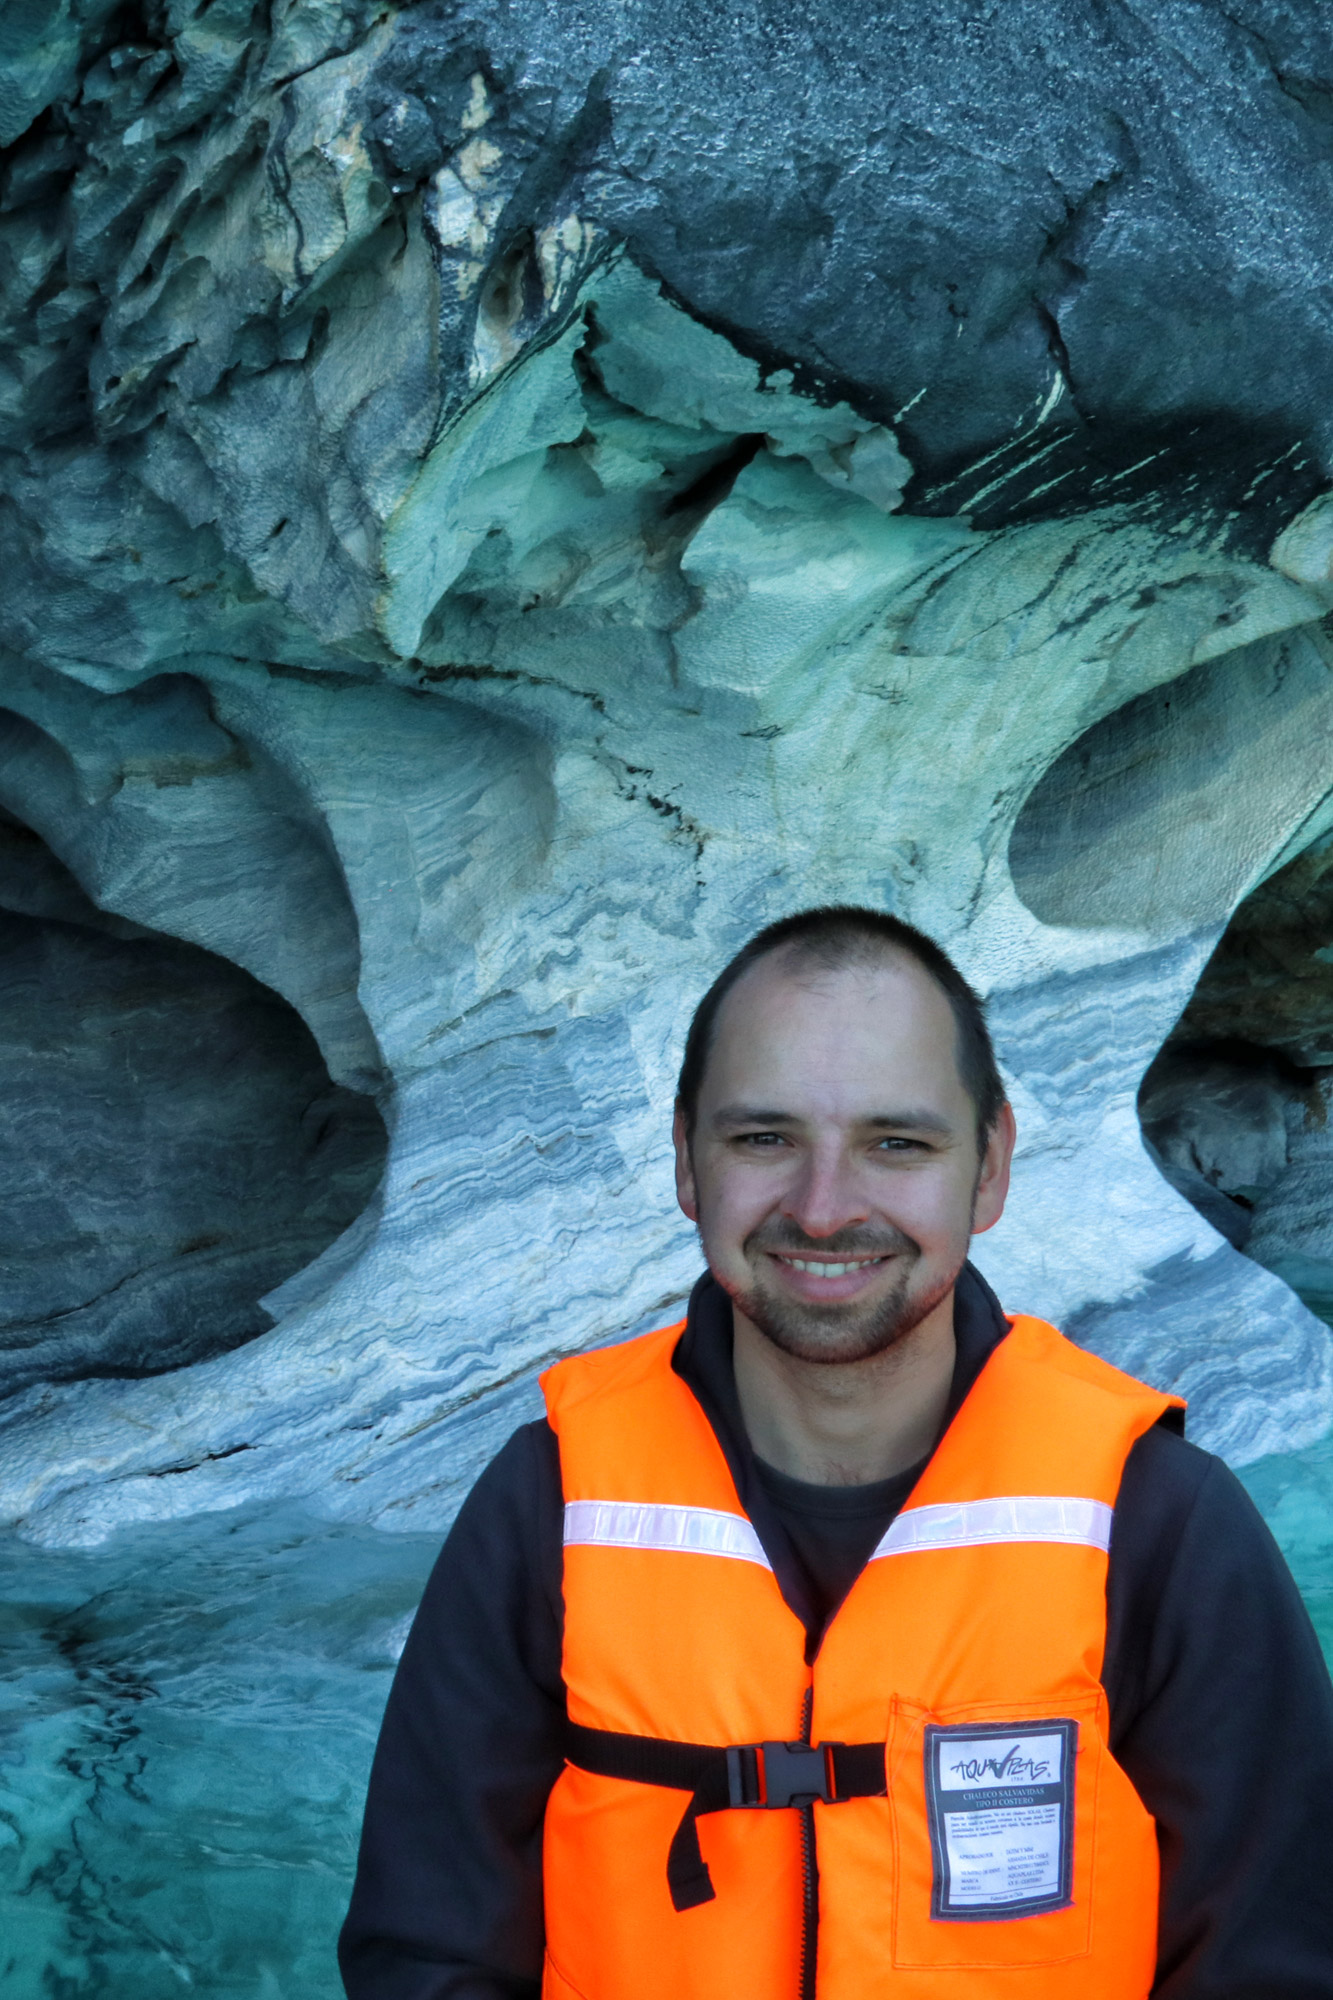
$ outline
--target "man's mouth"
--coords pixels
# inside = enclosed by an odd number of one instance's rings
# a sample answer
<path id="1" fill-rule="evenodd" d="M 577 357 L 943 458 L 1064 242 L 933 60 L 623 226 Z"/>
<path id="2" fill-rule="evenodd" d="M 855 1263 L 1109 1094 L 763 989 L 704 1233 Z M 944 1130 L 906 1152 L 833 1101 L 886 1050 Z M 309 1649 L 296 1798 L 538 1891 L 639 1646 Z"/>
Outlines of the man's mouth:
<path id="1" fill-rule="evenodd" d="M 888 1261 L 885 1254 L 861 1257 L 849 1260 L 809 1259 L 774 1251 L 775 1259 L 785 1265 L 799 1271 L 825 1277 L 838 1277 L 860 1272 L 872 1265 Z"/>

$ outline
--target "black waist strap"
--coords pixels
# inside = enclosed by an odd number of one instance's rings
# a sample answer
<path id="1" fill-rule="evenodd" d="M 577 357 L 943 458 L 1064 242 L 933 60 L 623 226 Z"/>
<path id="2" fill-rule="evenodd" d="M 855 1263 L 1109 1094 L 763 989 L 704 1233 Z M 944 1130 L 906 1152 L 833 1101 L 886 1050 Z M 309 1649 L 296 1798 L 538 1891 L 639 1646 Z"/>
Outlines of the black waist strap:
<path id="1" fill-rule="evenodd" d="M 593 1774 L 691 1793 L 668 1853 L 667 1877 L 674 1907 L 680 1912 L 713 1899 L 715 1892 L 699 1846 L 696 1821 L 700 1815 L 728 1809 L 782 1809 L 820 1801 L 831 1804 L 885 1794 L 885 1744 L 820 1744 L 775 1741 L 735 1746 L 700 1745 L 588 1728 L 572 1723 L 567 1726 L 566 1757 L 571 1764 Z"/>

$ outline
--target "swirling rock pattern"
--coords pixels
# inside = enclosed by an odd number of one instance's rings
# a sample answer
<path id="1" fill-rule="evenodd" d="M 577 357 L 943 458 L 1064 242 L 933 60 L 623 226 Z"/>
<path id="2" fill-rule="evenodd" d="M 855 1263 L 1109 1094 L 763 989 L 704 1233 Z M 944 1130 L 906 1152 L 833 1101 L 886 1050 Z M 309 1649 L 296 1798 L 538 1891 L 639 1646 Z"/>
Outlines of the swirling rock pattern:
<path id="1" fill-rule="evenodd" d="M 1332 337 L 1322 270 L 1333 37 L 1315 6 L 1127 11 L 891 5 L 857 27 L 845 9 L 452 8 L 174 1 L 136 14 L 65 0 L 40 36 L 19 9 L 0 28 L 9 157 L 0 208 L 4 295 L 0 807 L 41 844 L 0 885 L 17 923 L 79 906 L 98 966 L 152 934 L 228 962 L 300 1016 L 332 1088 L 379 1102 L 391 1144 L 372 1199 L 365 1148 L 341 1179 L 362 1212 L 321 1254 L 289 1217 L 283 1282 L 248 1275 L 229 1320 L 187 1355 L 166 1320 L 137 1329 L 133 1377 L 106 1332 L 10 1397 L 0 1413 L 0 1516 L 45 1542 L 94 1540 L 116 1523 L 291 1495 L 350 1520 L 433 1529 L 547 1357 L 674 1312 L 698 1263 L 670 1190 L 665 1117 L 684 1020 L 721 958 L 761 921 L 805 902 L 844 896 L 892 907 L 938 933 L 988 992 L 1025 1137 L 1012 1212 L 981 1254 L 1005 1294 L 1194 1399 L 1195 1434 L 1241 1460 L 1319 1435 L 1333 1414 L 1333 1348 L 1321 1321 L 1161 1175 L 1140 1141 L 1136 1094 L 1238 904 L 1325 836 L 1333 725 L 1327 380 Z"/>

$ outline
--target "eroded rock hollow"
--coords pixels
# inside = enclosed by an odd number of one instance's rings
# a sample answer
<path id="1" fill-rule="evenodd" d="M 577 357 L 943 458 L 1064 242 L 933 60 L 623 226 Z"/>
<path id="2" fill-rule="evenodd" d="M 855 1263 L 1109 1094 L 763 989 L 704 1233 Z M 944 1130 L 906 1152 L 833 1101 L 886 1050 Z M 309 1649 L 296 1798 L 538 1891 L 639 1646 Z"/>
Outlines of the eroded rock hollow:
<path id="1" fill-rule="evenodd" d="M 0 1392 L 88 1376 L 145 1376 L 183 1367 L 239 1345 L 273 1325 L 259 1300 L 328 1247 L 362 1213 L 381 1175 L 386 1147 L 383 1123 L 370 1098 L 332 1084 L 309 1030 L 292 1008 L 229 961 L 100 912 L 30 830 L 0 818 L 0 1006 L 3 1011 L 3 1098 L 11 1141 L 1 1163 Z"/>
<path id="2" fill-rule="evenodd" d="M 934 930 L 986 991 L 1024 1136 L 1012 1211 L 979 1255 L 1004 1294 L 1192 1400 L 1194 1435 L 1242 1461 L 1320 1436 L 1333 1416 L 1330 1041 L 1333 528 L 1326 253 L 1331 35 L 1322 9 L 1161 5 L 1147 21 L 1094 8 L 836 8 L 480 8 L 63 0 L 38 31 L 23 8 L 1 25 L 5 372 L 0 393 L 0 903 L 8 1259 L 0 1319 L 0 1515 L 37 1542 L 92 1542 L 114 1525 L 282 1496 L 351 1521 L 437 1529 L 551 1356 L 673 1313 L 698 1266 L 668 1175 L 667 1110 L 684 1022 L 721 959 L 762 921 L 818 899 L 869 900 Z"/>

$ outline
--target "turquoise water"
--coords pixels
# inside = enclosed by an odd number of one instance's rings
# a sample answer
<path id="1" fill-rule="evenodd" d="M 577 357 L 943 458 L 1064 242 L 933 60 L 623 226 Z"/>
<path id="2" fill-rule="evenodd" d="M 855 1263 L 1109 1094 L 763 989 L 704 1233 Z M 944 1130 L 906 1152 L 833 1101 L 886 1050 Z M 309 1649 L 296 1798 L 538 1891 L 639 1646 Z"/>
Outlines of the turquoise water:
<path id="1" fill-rule="evenodd" d="M 1326 1656 L 1333 1665 L 1333 1439 L 1332 1435 L 1302 1452 L 1272 1456 L 1243 1469 L 1240 1475 L 1281 1546 L 1311 1614 Z"/>
<path id="2" fill-rule="evenodd" d="M 214 2000 L 332 2000 L 341 1993 L 333 1953 L 352 1871 L 366 1777 L 394 1660 L 440 1539 L 340 1529 L 291 1517 L 233 1515 L 127 1534 L 93 1552 L 53 1554 L 0 1542 L 0 1991 L 6 2000 L 165 2000 L 194 1992 Z"/>
<path id="3" fill-rule="evenodd" d="M 439 1537 L 383 1535 L 285 1515 L 242 1513 L 131 1532 L 92 1552 L 51 1553 L 0 1540 L 0 1994 L 11 2000 L 167 2000 L 338 2000 L 334 1945 L 350 1882 L 367 1771 L 395 1659 Z M 1329 1653 L 1333 1656 L 1333 1439 L 1303 1453 L 1263 1460 L 1242 1475 L 1286 1551 Z"/>

